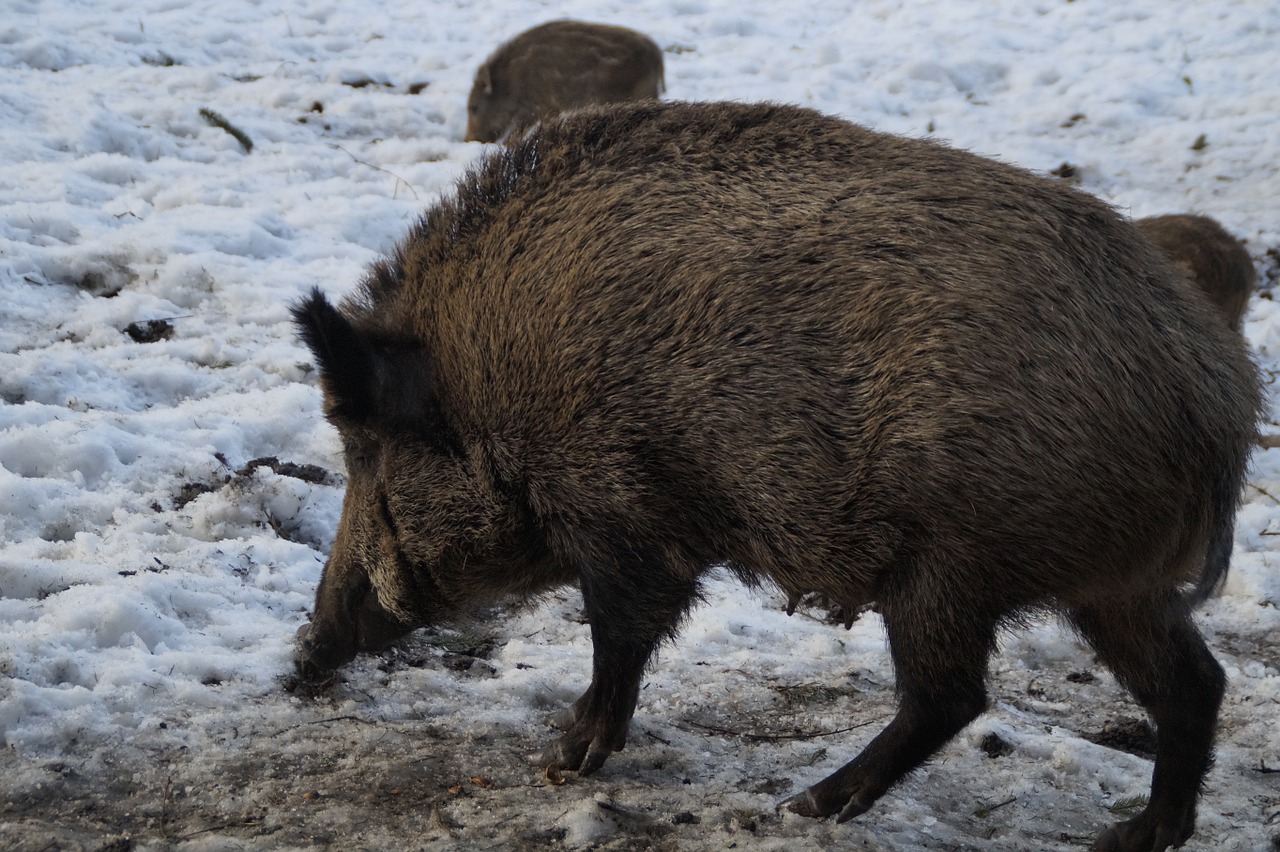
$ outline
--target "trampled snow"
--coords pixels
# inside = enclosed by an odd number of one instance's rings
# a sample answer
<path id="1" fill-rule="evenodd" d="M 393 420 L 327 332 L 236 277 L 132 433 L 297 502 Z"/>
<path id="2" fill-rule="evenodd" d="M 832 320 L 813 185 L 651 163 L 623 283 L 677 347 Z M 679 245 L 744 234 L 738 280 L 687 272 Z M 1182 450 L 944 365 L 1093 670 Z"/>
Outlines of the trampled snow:
<path id="1" fill-rule="evenodd" d="M 1261 275 L 1244 330 L 1268 377 L 1280 370 L 1280 317 L 1269 291 L 1280 277 L 1280 5 L 1269 1 L 953 0 L 780 3 L 751 0 L 409 2 L 113 0 L 7 0 L 0 14 L 0 675 L 0 846 L 22 849 L 175 848 L 661 848 L 1080 849 L 1149 785 L 1150 759 L 1088 740 L 1108 723 L 1142 716 L 1080 643 L 1051 621 L 1008 634 L 992 664 L 992 710 L 864 817 L 842 826 L 774 813 L 774 804 L 850 759 L 892 715 L 892 672 L 877 616 L 864 615 L 848 633 L 812 612 L 785 617 L 778 597 L 717 579 L 677 643 L 663 650 L 644 685 L 630 746 L 595 776 L 556 785 L 519 761 L 553 734 L 543 720 L 586 685 L 591 649 L 573 591 L 458 633 L 420 634 L 391 656 L 358 660 L 331 694 L 314 700 L 285 692 L 295 630 L 305 621 L 341 509 L 342 465 L 337 435 L 324 423 L 311 360 L 289 324 L 288 305 L 314 285 L 338 298 L 487 147 L 461 141 L 473 70 L 500 41 L 546 19 L 569 17 L 634 26 L 665 49 L 667 98 L 765 100 L 803 104 L 890 132 L 932 137 L 1047 174 L 1069 166 L 1080 186 L 1135 217 L 1176 211 L 1209 214 L 1244 241 Z M 1279 449 L 1257 452 L 1238 522 L 1231 580 L 1198 618 L 1231 679 L 1217 752 L 1191 849 L 1269 849 L 1280 828 L 1280 696 Z M 205 117 L 215 113 L 243 133 L 252 149 Z M 992 733 L 1012 752 L 993 756 Z"/>

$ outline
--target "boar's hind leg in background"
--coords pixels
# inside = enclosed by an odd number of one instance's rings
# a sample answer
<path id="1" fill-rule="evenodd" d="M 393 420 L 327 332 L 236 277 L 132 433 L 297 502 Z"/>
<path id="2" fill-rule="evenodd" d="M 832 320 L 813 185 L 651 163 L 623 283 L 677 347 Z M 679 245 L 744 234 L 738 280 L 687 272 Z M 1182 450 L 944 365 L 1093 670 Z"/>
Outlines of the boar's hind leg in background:
<path id="1" fill-rule="evenodd" d="M 890 137 L 792 106 L 647 103 L 579 111 L 543 124 L 480 161 L 338 309 L 316 293 L 294 313 L 318 363 L 327 416 L 343 438 L 349 480 L 341 520 L 297 659 L 300 676 L 314 682 L 360 651 L 375 650 L 412 627 L 445 622 L 467 609 L 578 584 L 594 642 L 591 685 L 556 721 L 566 730 L 536 758 L 543 767 L 592 772 L 624 745 L 644 669 L 658 643 L 673 636 L 711 566 L 725 565 L 748 584 L 773 584 L 790 599 L 813 594 L 848 612 L 874 600 L 885 620 L 901 699 L 896 717 L 853 761 L 787 803 L 801 815 L 856 817 L 985 708 L 987 663 L 999 628 L 1033 612 L 1062 612 L 1155 720 L 1159 740 L 1148 807 L 1100 836 L 1097 850 L 1158 852 L 1187 839 L 1210 753 L 1224 678 L 1189 618 L 1183 586 L 1205 595 L 1226 576 L 1235 510 L 1260 407 L 1259 380 L 1241 339 L 1139 231 L 1096 199 L 1029 173 L 926 141 Z"/>
<path id="2" fill-rule="evenodd" d="M 1106 605 L 1076 607 L 1070 614 L 1071 621 L 1121 682 L 1150 714 L 1158 732 L 1157 749 L 1149 804 L 1141 814 L 1106 831 L 1095 848 L 1102 850 L 1157 849 L 1181 845 L 1193 834 L 1199 785 L 1187 782 L 1204 777 L 1212 761 L 1212 738 L 1226 677 L 1191 621 L 1188 602 L 1177 595 L 1156 594 Z"/>

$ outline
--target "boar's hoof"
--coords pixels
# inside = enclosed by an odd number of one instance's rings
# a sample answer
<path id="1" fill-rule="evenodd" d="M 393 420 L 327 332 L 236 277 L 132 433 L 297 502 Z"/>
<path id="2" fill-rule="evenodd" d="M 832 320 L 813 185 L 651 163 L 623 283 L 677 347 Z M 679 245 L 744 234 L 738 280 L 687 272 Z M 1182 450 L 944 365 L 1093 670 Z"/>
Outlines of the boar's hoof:
<path id="1" fill-rule="evenodd" d="M 805 817 L 822 817 L 828 815 L 819 812 L 816 801 L 807 789 L 801 793 L 785 799 L 776 806 L 775 811 L 780 811 L 784 809 Z"/>
<path id="2" fill-rule="evenodd" d="M 606 743 L 604 738 L 577 731 L 571 731 L 552 746 L 529 755 L 529 762 L 541 768 L 568 771 L 575 771 L 582 776 L 587 776 L 600 769 L 612 752 L 621 748 Z"/>
<path id="3" fill-rule="evenodd" d="M 875 798 L 868 800 L 864 797 L 856 794 L 850 797 L 842 803 L 839 799 L 835 799 L 816 788 L 822 785 L 817 785 L 779 803 L 778 809 L 784 808 L 801 816 L 823 818 L 837 814 L 837 822 L 846 822 L 868 811 L 873 806 Z"/>
<path id="4" fill-rule="evenodd" d="M 1102 833 L 1093 844 L 1091 852 L 1162 852 L 1167 849 L 1181 847 L 1194 831 L 1194 811 L 1175 821 L 1176 825 L 1160 824 L 1149 809 L 1134 818 L 1114 825 Z"/>

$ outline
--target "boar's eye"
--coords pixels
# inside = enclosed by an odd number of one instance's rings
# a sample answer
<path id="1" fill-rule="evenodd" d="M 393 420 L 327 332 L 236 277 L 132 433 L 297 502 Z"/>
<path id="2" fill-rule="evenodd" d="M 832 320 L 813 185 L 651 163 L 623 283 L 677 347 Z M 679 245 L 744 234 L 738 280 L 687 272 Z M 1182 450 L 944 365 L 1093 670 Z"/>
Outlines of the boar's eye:
<path id="1" fill-rule="evenodd" d="M 348 468 L 351 472 L 366 472 L 372 468 L 373 464 L 373 459 L 372 454 L 362 448 L 360 449 L 348 449 L 345 453 L 345 457 Z"/>

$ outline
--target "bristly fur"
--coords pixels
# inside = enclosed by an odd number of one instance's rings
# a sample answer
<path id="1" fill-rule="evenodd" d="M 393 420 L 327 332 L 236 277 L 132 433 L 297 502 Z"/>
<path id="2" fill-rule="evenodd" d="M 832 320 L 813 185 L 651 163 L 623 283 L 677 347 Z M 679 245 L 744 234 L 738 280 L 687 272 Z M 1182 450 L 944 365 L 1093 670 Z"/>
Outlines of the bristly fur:
<path id="1" fill-rule="evenodd" d="M 575 583 L 581 589 L 594 647 L 591 685 L 560 718 L 567 733 L 539 757 L 541 766 L 592 772 L 624 744 L 644 669 L 656 647 L 676 634 L 709 569 L 724 564 L 745 581 L 774 583 L 791 599 L 814 593 L 849 614 L 874 601 L 886 625 L 901 699 L 898 715 L 858 758 L 788 803 L 802 815 L 854 817 L 970 722 L 986 705 L 985 676 L 998 628 L 1046 608 L 1060 612 L 1155 719 L 1160 735 L 1150 807 L 1105 836 L 1105 849 L 1160 850 L 1191 835 L 1200 780 L 1207 770 L 1223 677 L 1191 620 L 1183 583 L 1211 590 L 1227 570 L 1235 509 L 1261 405 L 1259 380 L 1242 340 L 1153 244 L 1102 202 L 1051 180 L 928 141 L 891 137 L 793 106 L 647 103 L 579 111 L 545 123 L 480 161 L 337 310 L 313 295 L 297 316 L 320 365 L 329 413 L 347 448 L 349 483 L 342 518 L 298 666 L 318 674 L 412 626 L 447 619 L 459 609 Z"/>

